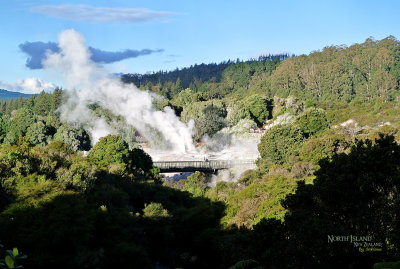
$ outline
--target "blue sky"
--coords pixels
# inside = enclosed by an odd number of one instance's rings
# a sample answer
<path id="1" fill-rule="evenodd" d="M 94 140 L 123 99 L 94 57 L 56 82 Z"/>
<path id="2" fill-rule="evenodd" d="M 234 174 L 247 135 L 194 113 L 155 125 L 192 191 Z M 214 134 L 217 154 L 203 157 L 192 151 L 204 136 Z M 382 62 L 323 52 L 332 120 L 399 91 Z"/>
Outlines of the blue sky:
<path id="1" fill-rule="evenodd" d="M 81 33 L 99 61 L 108 62 L 105 66 L 112 72 L 146 73 L 150 71 L 169 70 L 201 63 L 219 62 L 230 59 L 248 59 L 262 54 L 288 52 L 296 54 L 306 54 L 329 45 L 349 45 L 362 42 L 370 36 L 379 39 L 392 35 L 400 39 L 399 1 L 380 0 L 344 1 L 292 1 L 286 0 L 276 1 L 256 0 L 238 1 L 206 0 L 200 1 L 184 0 L 108 1 L 102 0 L 90 1 L 30 0 L 9 0 L 1 2 L 0 17 L 0 32 L 2 36 L 0 40 L 0 87 L 12 90 L 32 91 L 61 83 L 53 80 L 52 76 L 41 68 L 38 47 L 57 49 L 57 37 L 63 30 L 72 28 Z M 32 61 L 27 63 L 27 59 L 33 56 Z"/>

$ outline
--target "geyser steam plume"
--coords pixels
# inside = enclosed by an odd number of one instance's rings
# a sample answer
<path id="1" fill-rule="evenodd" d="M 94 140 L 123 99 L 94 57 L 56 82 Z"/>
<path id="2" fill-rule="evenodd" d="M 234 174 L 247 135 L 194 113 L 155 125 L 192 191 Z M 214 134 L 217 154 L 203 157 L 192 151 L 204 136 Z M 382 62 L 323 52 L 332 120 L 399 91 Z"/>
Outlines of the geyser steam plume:
<path id="1" fill-rule="evenodd" d="M 114 132 L 104 119 L 96 117 L 88 107 L 89 104 L 95 103 L 117 115 L 124 117 L 127 123 L 133 126 L 148 138 L 152 139 L 155 131 L 161 134 L 171 150 L 182 153 L 193 149 L 192 134 L 193 124 L 186 125 L 180 121 L 171 108 L 167 107 L 162 111 L 155 110 L 152 104 L 154 99 L 158 97 L 154 94 L 140 90 L 133 85 L 125 85 L 118 78 L 107 73 L 105 69 L 91 61 L 89 49 L 85 44 L 84 38 L 74 30 L 70 29 L 62 32 L 59 36 L 59 53 L 48 53 L 43 63 L 46 69 L 55 70 L 62 75 L 65 85 L 69 89 L 77 89 L 68 91 L 69 95 L 68 101 L 61 106 L 61 119 L 68 122 L 89 126 L 89 130 L 95 143 L 101 137 Z"/>

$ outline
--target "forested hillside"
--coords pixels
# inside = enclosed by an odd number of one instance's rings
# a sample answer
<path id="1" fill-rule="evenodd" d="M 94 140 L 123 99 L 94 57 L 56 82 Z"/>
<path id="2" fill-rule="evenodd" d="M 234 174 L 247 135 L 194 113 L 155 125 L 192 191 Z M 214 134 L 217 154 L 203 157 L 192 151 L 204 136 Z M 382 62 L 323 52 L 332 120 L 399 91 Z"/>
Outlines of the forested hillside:
<path id="1" fill-rule="evenodd" d="M 192 66 L 188 68 L 177 69 L 173 71 L 167 72 L 160 71 L 150 74 L 126 74 L 122 75 L 121 79 L 126 83 L 133 83 L 138 86 L 143 85 L 150 83 L 155 84 L 163 84 L 169 81 L 176 82 L 179 78 L 181 81 L 181 86 L 187 88 L 192 84 L 197 83 L 203 81 L 207 81 L 214 77 L 219 81 L 221 79 L 222 71 L 226 68 L 235 62 L 229 61 L 216 64 L 215 63 L 209 64 L 201 64 Z"/>
<path id="2" fill-rule="evenodd" d="M 124 76 L 125 83 L 135 82 L 144 90 L 154 91 L 166 98 L 154 100 L 154 109 L 172 108 L 184 123 L 194 119 L 193 139 L 201 144 L 221 138 L 249 140 L 259 135 L 257 168 L 236 176 L 228 173 L 211 176 L 197 171 L 185 179 L 170 181 L 162 177 L 150 158 L 135 141 L 136 130 L 120 117 L 96 104 L 89 104 L 91 112 L 119 130 L 118 134 L 105 136 L 93 145 L 89 127 L 65 123 L 60 118 L 59 106 L 72 96 L 60 89 L 23 99 L 0 102 L 0 268 L 12 268 L 9 263 L 27 268 L 212 268 L 250 269 L 273 268 L 372 268 L 373 264 L 384 261 L 394 262 L 400 260 L 400 192 L 400 154 L 399 55 L 400 44 L 393 36 L 379 41 L 368 39 L 363 43 L 350 46 L 332 46 L 311 54 L 287 58 L 283 56 L 179 70 L 169 73 L 159 73 L 155 76 Z M 249 129 L 263 128 L 263 134 L 252 134 Z M 6 251 L 18 247 L 18 252 Z"/>
<path id="3" fill-rule="evenodd" d="M 347 101 L 357 100 L 366 101 L 376 97 L 381 98 L 386 101 L 396 99 L 400 74 L 399 59 L 400 55 L 400 46 L 398 41 L 393 37 L 388 37 L 382 40 L 376 41 L 370 38 L 361 44 L 356 44 L 349 47 L 341 46 L 333 46 L 324 48 L 321 52 L 314 52 L 307 56 L 302 56 L 290 59 L 279 67 L 269 81 L 265 81 L 265 88 L 269 89 L 268 95 L 278 94 L 282 96 L 295 95 L 299 97 L 312 99 L 316 101 Z"/>
<path id="4" fill-rule="evenodd" d="M 287 53 L 275 55 L 261 56 L 257 59 L 253 59 L 246 61 L 229 61 L 218 64 L 205 64 L 195 65 L 188 68 L 178 69 L 174 71 L 166 72 L 161 71 L 151 74 L 142 75 L 138 74 L 126 74 L 121 77 L 122 81 L 126 83 L 133 83 L 139 87 L 145 89 L 158 93 L 169 99 L 175 96 L 184 89 L 189 88 L 194 91 L 205 92 L 212 91 L 212 87 L 217 83 L 225 84 L 229 82 L 230 86 L 218 90 L 220 91 L 229 91 L 232 84 L 238 84 L 239 88 L 245 86 L 253 75 L 266 75 L 274 70 L 277 64 L 283 60 L 290 57 Z M 222 92 L 218 92 L 216 94 L 222 94 Z"/>
<path id="5" fill-rule="evenodd" d="M 400 45 L 397 39 L 391 36 L 377 41 L 371 38 L 360 44 L 355 44 L 349 47 L 343 46 L 329 46 L 308 55 L 303 55 L 289 58 L 285 55 L 279 55 L 260 60 L 233 63 L 229 62 L 228 68 L 223 64 L 219 65 L 221 73 L 206 73 L 211 75 L 201 76 L 204 72 L 193 69 L 183 69 L 181 74 L 185 74 L 185 84 L 178 71 L 155 75 L 158 79 L 151 80 L 150 78 L 141 80 L 131 80 L 125 79 L 126 82 L 134 82 L 140 87 L 160 93 L 169 98 L 173 98 L 179 91 L 188 88 L 196 92 L 206 92 L 215 97 L 223 97 L 232 93 L 241 94 L 247 94 L 251 92 L 260 92 L 270 99 L 275 96 L 284 97 L 293 96 L 303 99 L 309 99 L 322 102 L 337 101 L 349 102 L 353 100 L 367 101 L 377 97 L 387 101 L 397 98 L 397 93 L 400 76 Z M 286 60 L 279 64 L 284 58 Z"/>

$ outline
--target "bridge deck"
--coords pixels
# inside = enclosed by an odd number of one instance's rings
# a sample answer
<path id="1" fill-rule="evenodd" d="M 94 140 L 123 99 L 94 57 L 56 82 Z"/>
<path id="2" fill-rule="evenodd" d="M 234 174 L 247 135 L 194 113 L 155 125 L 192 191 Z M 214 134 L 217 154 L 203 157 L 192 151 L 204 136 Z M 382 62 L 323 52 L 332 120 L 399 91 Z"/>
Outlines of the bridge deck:
<path id="1" fill-rule="evenodd" d="M 237 166 L 254 164 L 254 160 L 212 160 L 208 161 L 162 161 L 154 162 L 154 165 L 159 168 L 161 172 L 181 172 L 202 171 L 216 171 L 216 170 L 232 168 Z"/>

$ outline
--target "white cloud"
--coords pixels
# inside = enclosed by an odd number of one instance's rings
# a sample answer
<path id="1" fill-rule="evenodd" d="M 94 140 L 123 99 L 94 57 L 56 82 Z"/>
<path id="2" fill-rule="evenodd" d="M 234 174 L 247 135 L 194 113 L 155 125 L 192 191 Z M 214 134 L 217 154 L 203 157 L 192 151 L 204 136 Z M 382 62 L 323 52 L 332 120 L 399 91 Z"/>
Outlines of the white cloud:
<path id="1" fill-rule="evenodd" d="M 122 8 L 100 7 L 94 7 L 86 5 L 42 5 L 31 8 L 31 11 L 59 18 L 80 21 L 85 21 L 99 23 L 138 23 L 158 20 L 167 21 L 175 13 L 164 11 L 158 11 L 142 8 Z"/>
<path id="2" fill-rule="evenodd" d="M 18 79 L 17 82 L 13 83 L 3 82 L 5 81 L 0 81 L 0 88 L 3 89 L 11 91 L 21 92 L 30 94 L 35 93 L 39 93 L 44 90 L 44 91 L 49 92 L 53 90 L 54 90 L 55 86 L 53 83 L 44 81 L 38 78 L 27 78 L 25 79 Z"/>

